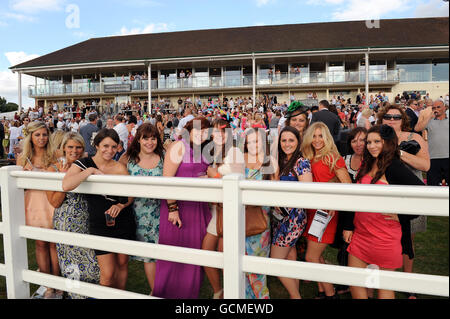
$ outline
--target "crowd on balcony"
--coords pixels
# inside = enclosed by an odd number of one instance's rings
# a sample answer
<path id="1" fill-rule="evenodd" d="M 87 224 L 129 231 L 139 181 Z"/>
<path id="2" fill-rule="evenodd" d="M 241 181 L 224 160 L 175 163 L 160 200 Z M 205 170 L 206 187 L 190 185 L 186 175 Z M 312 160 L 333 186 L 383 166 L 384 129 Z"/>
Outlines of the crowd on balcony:
<path id="1" fill-rule="evenodd" d="M 101 174 L 205 178 L 219 178 L 231 172 L 242 173 L 247 179 L 305 182 L 323 182 L 391 185 L 448 185 L 449 160 L 448 143 L 448 98 L 404 94 L 391 103 L 382 92 L 366 98 L 363 93 L 353 105 L 350 99 L 337 95 L 310 106 L 295 100 L 280 103 L 275 96 L 265 95 L 255 102 L 249 97 L 210 99 L 206 102 L 180 98 L 176 109 L 168 111 L 164 100 L 159 101 L 150 115 L 140 103 L 127 103 L 124 108 L 99 111 L 96 104 L 75 112 L 52 105 L 47 114 L 39 107 L 15 116 L 12 121 L 2 120 L 3 151 L 25 170 L 65 173 L 63 192 L 25 191 L 26 225 L 154 243 L 219 251 L 222 247 L 222 205 L 183 201 L 92 195 L 86 196 L 69 192 L 91 175 Z M 425 216 L 312 210 L 286 207 L 246 207 L 246 214 L 260 217 L 251 222 L 253 230 L 246 233 L 246 254 L 255 256 L 323 263 L 323 253 L 327 246 L 337 249 L 340 265 L 365 268 L 371 263 L 385 270 L 413 271 L 415 234 L 426 231 Z M 126 289 L 129 258 L 142 262 L 152 295 L 167 298 L 197 298 L 204 272 L 213 289 L 215 298 L 223 298 L 219 269 L 195 266 L 36 241 L 36 258 L 41 272 L 66 277 L 74 270 L 69 267 L 77 266 L 82 281 Z M 365 288 L 340 286 L 324 282 L 317 283 L 318 299 L 337 299 L 341 293 L 350 292 L 353 298 L 372 298 L 374 292 Z M 266 275 L 250 274 L 246 275 L 246 298 L 271 298 Z M 291 298 L 301 298 L 298 280 L 279 277 Z M 311 223 L 324 217 L 328 224 L 321 236 L 311 231 Z M 61 298 L 64 292 L 47 288 L 44 298 Z M 214 144 L 210 151 L 201 153 L 201 161 L 193 161 L 196 146 L 203 150 Z M 378 290 L 378 298 L 395 298 L 394 291 Z M 83 298 L 70 292 L 68 298 Z"/>

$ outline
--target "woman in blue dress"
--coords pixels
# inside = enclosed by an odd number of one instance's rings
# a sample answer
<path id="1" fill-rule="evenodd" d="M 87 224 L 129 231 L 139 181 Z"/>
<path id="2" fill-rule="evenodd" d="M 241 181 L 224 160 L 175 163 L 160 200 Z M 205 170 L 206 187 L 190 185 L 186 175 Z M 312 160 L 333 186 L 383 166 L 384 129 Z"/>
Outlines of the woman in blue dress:
<path id="1" fill-rule="evenodd" d="M 306 226 L 307 220 L 306 214 L 302 208 L 276 207 L 274 212 L 272 244 L 270 257 L 281 259 L 296 260 L 296 243 L 302 234 Z M 301 142 L 298 130 L 287 125 L 280 133 L 278 147 L 278 171 L 275 178 L 282 181 L 313 182 L 311 170 L 310 162 L 302 157 L 300 149 Z M 299 279 L 280 277 L 278 278 L 287 290 L 291 299 L 300 299 L 299 284 Z"/>
<path id="2" fill-rule="evenodd" d="M 144 123 L 138 128 L 134 139 L 127 151 L 121 158 L 120 162 L 127 166 L 128 171 L 131 176 L 163 176 L 163 168 L 164 150 L 159 133 L 156 127 L 149 123 Z M 144 198 L 135 198 L 133 205 L 137 227 L 136 232 L 136 239 L 144 242 L 157 244 L 159 235 L 160 203 L 160 199 Z M 153 290 L 155 278 L 156 264 L 156 260 L 132 255 L 131 259 L 144 262 L 144 270 L 151 290 Z"/>
<path id="3" fill-rule="evenodd" d="M 88 213 L 88 209 L 87 202 L 83 195 L 78 193 L 47 192 L 47 197 L 49 201 L 55 208 L 53 219 L 54 229 L 62 231 L 85 234 L 89 234 Z M 97 261 L 95 251 L 91 249 L 56 243 L 57 254 L 62 276 L 69 279 L 90 283 L 98 284 L 100 279 L 100 270 Z M 62 142 L 62 149 L 65 156 L 57 160 L 56 169 L 53 165 L 47 170 L 51 172 L 66 172 L 73 162 L 81 158 L 85 149 L 84 139 L 77 133 L 70 132 L 66 134 Z M 68 297 L 72 299 L 82 299 L 86 297 L 76 294 L 68 293 Z"/>

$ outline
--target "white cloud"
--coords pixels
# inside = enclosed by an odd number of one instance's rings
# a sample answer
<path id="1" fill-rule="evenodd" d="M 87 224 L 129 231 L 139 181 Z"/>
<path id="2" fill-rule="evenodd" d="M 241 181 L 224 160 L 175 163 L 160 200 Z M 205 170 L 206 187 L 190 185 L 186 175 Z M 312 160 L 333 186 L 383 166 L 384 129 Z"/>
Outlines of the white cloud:
<path id="1" fill-rule="evenodd" d="M 26 54 L 25 52 L 21 51 L 19 52 L 6 52 L 5 55 L 8 60 L 12 66 L 28 61 L 29 61 L 38 57 L 40 56 L 36 54 Z"/>
<path id="2" fill-rule="evenodd" d="M 418 5 L 415 11 L 415 17 L 448 17 L 449 15 L 449 3 L 441 0 L 429 0 L 428 2 L 422 3 Z"/>
<path id="3" fill-rule="evenodd" d="M 34 22 L 36 19 L 34 17 L 22 14 L 17 13 L 5 12 L 7 13 L 3 13 L 2 16 L 7 19 L 12 19 L 16 20 L 20 22 Z"/>
<path id="4" fill-rule="evenodd" d="M 255 0 L 256 2 L 256 6 L 258 7 L 262 7 L 267 5 L 276 1 L 277 0 Z"/>
<path id="5" fill-rule="evenodd" d="M 42 11 L 61 11 L 66 0 L 10 0 L 10 7 L 14 10 L 19 12 L 30 13 L 36 13 Z"/>
<path id="6" fill-rule="evenodd" d="M 0 72 L 0 96 L 5 97 L 9 103 L 10 102 L 18 103 L 18 75 L 13 73 L 9 70 L 4 70 Z M 28 96 L 28 86 L 36 84 L 33 76 L 22 75 L 22 99 L 23 107 L 27 108 L 34 105 L 34 99 L 30 99 Z M 27 54 L 24 52 L 6 52 L 5 55 L 11 65 L 12 66 L 28 61 L 35 58 L 40 56 L 36 54 Z"/>
<path id="7" fill-rule="evenodd" d="M 380 19 L 389 14 L 397 12 L 407 12 L 412 9 L 412 0 L 320 0 L 308 0 L 307 4 L 314 5 L 325 5 L 330 7 L 330 13 L 333 20 L 342 21 L 359 20 Z"/>
<path id="8" fill-rule="evenodd" d="M 166 32 L 172 29 L 170 25 L 166 23 L 152 23 L 141 27 L 137 27 L 128 29 L 126 26 L 123 26 L 118 34 L 119 35 L 133 35 L 137 34 L 154 33 Z"/>

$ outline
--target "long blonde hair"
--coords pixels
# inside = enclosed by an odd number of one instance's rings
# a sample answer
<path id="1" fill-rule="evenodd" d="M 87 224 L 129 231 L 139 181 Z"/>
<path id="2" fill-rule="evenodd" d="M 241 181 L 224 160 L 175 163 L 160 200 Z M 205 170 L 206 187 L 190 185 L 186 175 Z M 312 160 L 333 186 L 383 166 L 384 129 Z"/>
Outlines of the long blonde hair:
<path id="1" fill-rule="evenodd" d="M 17 162 L 17 164 L 23 167 L 27 164 L 27 157 L 33 163 L 33 157 L 35 156 L 31 138 L 33 133 L 43 128 L 45 128 L 47 132 L 48 136 L 48 141 L 46 146 L 46 150 L 44 155 L 43 162 L 44 168 L 47 168 L 56 161 L 53 148 L 50 143 L 50 131 L 44 122 L 33 122 L 27 125 L 25 132 L 26 137 L 23 141 L 23 150 Z"/>
<path id="2" fill-rule="evenodd" d="M 337 162 L 341 156 L 335 144 L 332 136 L 327 126 L 322 122 L 316 122 L 310 125 L 303 135 L 303 139 L 301 147 L 301 151 L 304 157 L 310 161 L 310 162 L 322 160 L 330 168 L 330 172 L 334 171 Z M 316 129 L 321 129 L 322 135 L 324 142 L 324 147 L 316 153 L 316 151 L 312 145 L 314 133 L 315 133 Z"/>

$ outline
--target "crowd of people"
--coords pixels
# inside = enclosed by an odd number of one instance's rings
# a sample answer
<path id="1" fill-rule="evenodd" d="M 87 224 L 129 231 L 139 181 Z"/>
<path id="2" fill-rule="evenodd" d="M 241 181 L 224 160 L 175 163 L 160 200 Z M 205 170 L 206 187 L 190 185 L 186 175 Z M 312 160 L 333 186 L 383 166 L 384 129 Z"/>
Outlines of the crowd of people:
<path id="1" fill-rule="evenodd" d="M 231 172 L 242 173 L 248 180 L 269 180 L 291 182 L 313 182 L 391 185 L 448 185 L 449 166 L 448 135 L 448 104 L 442 99 L 410 99 L 404 103 L 391 103 L 387 100 L 353 106 L 341 97 L 321 101 L 315 106 L 309 107 L 296 100 L 281 107 L 267 96 L 255 106 L 247 107 L 248 101 L 227 99 L 226 105 L 188 104 L 173 112 L 101 114 L 93 107 L 78 121 L 76 115 L 66 119 L 63 112 L 46 116 L 37 109 L 37 115 L 24 113 L 9 123 L 2 122 L 9 137 L 3 145 L 5 153 L 25 170 L 66 173 L 62 184 L 63 192 L 25 191 L 26 225 L 79 233 L 208 250 L 221 251 L 223 234 L 222 225 L 223 205 L 169 199 L 163 200 L 102 195 L 86 195 L 70 193 L 91 175 L 117 175 L 210 178 L 219 178 Z M 426 217 L 414 215 L 332 211 L 286 207 L 260 207 L 246 206 L 246 255 L 324 263 L 323 253 L 328 246 L 338 249 L 339 265 L 363 268 L 373 264 L 384 270 L 413 271 L 415 233 L 426 231 Z M 125 290 L 127 281 L 129 258 L 143 262 L 151 295 L 165 298 L 198 298 L 205 273 L 214 291 L 213 298 L 223 298 L 223 290 L 218 269 L 36 241 L 36 259 L 40 272 L 67 277 L 76 269 L 80 280 Z M 375 292 L 362 287 L 348 287 L 319 282 L 317 299 L 337 299 L 341 293 L 350 291 L 353 298 L 372 298 Z M 271 298 L 266 275 L 246 273 L 246 298 L 259 299 Z M 301 298 L 298 279 L 278 277 L 292 299 Z M 317 217 L 329 220 L 322 236 L 309 230 Z M 60 298 L 64 292 L 47 288 L 44 298 Z M 395 298 L 394 291 L 378 290 L 377 298 Z M 69 292 L 68 298 L 85 298 Z"/>

